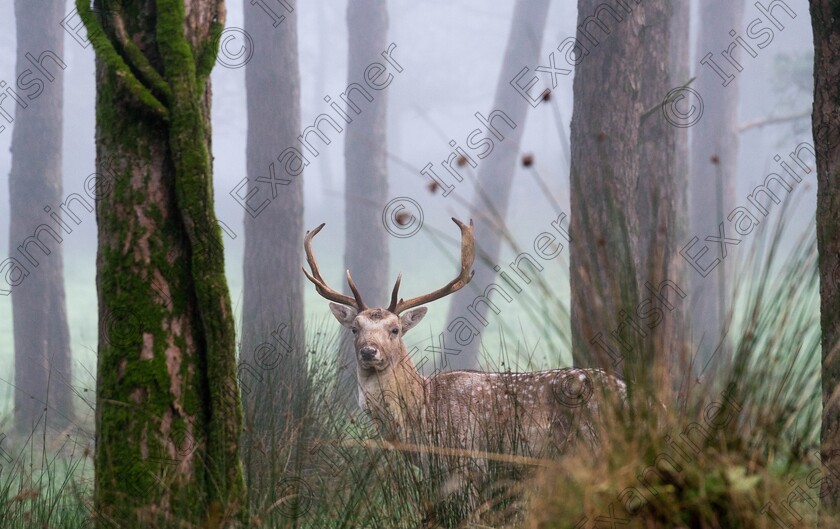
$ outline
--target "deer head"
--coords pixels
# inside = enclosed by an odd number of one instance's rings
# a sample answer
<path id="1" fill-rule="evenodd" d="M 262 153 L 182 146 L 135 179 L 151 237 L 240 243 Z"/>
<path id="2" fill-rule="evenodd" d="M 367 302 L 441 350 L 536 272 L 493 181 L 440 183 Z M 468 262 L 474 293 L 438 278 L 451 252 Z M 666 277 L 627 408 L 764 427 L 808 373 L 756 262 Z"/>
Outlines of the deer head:
<path id="1" fill-rule="evenodd" d="M 475 254 L 474 229 L 472 220 L 468 226 L 453 217 L 461 232 L 461 265 L 459 274 L 450 282 L 433 292 L 406 300 L 398 297 L 401 278 L 401 273 L 397 278 L 393 288 L 390 303 L 387 308 L 368 308 L 354 283 L 348 269 L 346 275 L 353 297 L 342 294 L 329 287 L 321 275 L 311 247 L 312 238 L 326 225 L 321 225 L 306 234 L 304 245 L 306 256 L 311 272 L 303 269 L 305 275 L 315 286 L 318 293 L 331 302 L 330 309 L 338 321 L 353 333 L 357 364 L 360 372 L 372 374 L 403 363 L 407 353 L 402 337 L 422 320 L 428 309 L 419 306 L 444 297 L 461 289 L 471 280 L 474 272 L 472 268 Z"/>

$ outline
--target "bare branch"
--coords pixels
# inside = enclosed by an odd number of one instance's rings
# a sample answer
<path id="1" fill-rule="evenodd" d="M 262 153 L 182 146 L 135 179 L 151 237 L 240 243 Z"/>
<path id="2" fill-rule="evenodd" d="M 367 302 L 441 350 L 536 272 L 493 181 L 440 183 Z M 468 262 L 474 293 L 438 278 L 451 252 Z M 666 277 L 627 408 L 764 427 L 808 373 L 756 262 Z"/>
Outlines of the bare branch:
<path id="1" fill-rule="evenodd" d="M 747 122 L 738 126 L 738 132 L 742 133 L 754 128 L 760 128 L 765 126 L 801 120 L 802 119 L 811 117 L 812 113 L 810 109 L 793 114 L 781 116 L 773 116 Z"/>

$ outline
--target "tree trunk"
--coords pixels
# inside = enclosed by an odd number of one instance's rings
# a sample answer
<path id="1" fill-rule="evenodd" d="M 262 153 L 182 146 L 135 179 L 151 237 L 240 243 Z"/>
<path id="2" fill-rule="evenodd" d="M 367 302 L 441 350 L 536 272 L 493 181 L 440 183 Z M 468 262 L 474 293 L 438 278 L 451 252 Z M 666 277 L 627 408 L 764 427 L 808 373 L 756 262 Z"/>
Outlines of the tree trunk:
<path id="1" fill-rule="evenodd" d="M 372 306 L 387 306 L 391 287 L 388 274 L 389 248 L 388 232 L 382 227 L 381 215 L 388 199 L 386 126 L 387 128 L 387 91 L 371 92 L 372 101 L 366 102 L 364 98 L 357 97 L 360 114 L 346 110 L 352 121 L 345 127 L 345 247 L 344 262 L 366 302 Z M 348 83 L 363 83 L 367 66 L 381 58 L 380 54 L 387 49 L 388 13 L 386 0 L 359 0 L 349 3 L 346 14 L 348 31 Z M 348 406 L 357 407 L 355 366 L 356 362 L 351 340 L 343 340 L 339 369 L 339 395 Z M 350 292 L 345 280 L 344 290 Z"/>
<path id="2" fill-rule="evenodd" d="M 476 194 L 470 209 L 470 217 L 476 220 L 476 242 L 481 258 L 475 265 L 475 274 L 470 285 L 453 295 L 447 320 L 451 322 L 466 315 L 466 311 L 477 295 L 482 295 L 487 287 L 494 283 L 501 245 L 501 227 L 505 223 L 513 177 L 519 160 L 520 144 L 530 106 L 528 101 L 509 84 L 525 66 L 544 63 L 539 54 L 549 7 L 549 0 L 516 0 L 503 61 L 496 88 L 492 111 L 501 110 L 516 127 L 509 127 L 503 116 L 493 120 L 503 138 L 496 142 L 491 152 L 479 166 L 476 181 Z M 457 347 L 462 350 L 457 354 L 448 354 L 441 358 L 441 366 L 447 369 L 469 369 L 478 367 L 481 334 L 465 343 L 458 342 Z M 486 322 L 488 303 L 477 303 L 473 313 L 480 322 Z M 450 343 L 455 343 L 454 336 Z"/>
<path id="3" fill-rule="evenodd" d="M 671 3 L 654 3 L 646 7 L 646 23 L 641 41 L 646 50 L 647 59 L 642 66 L 642 87 L 640 93 L 646 113 L 642 116 L 640 129 L 639 170 L 636 205 L 639 222 L 639 284 L 658 285 L 667 280 L 685 289 L 683 258 L 678 253 L 686 233 L 684 218 L 688 180 L 687 167 L 687 129 L 673 126 L 659 109 L 668 91 L 688 82 L 688 49 L 685 37 L 688 31 L 688 0 L 681 0 Z M 675 385 L 671 379 L 683 373 L 680 355 L 685 306 L 671 293 L 669 302 L 677 307 L 669 310 L 661 305 L 662 319 L 641 324 L 647 346 L 632 354 L 642 355 L 640 366 L 655 367 L 648 381 L 653 389 L 664 390 Z M 632 319 L 638 323 L 641 315 L 632 307 L 626 307 Z"/>
<path id="4" fill-rule="evenodd" d="M 13 100 L 17 105 L 11 145 L 12 161 L 9 179 L 10 193 L 10 252 L 29 273 L 22 282 L 12 290 L 12 304 L 15 354 L 15 428 L 22 435 L 31 434 L 36 425 L 44 426 L 44 420 L 59 429 L 72 422 L 71 353 L 67 320 L 61 241 L 82 221 L 75 215 L 85 213 L 78 201 L 66 201 L 67 214 L 62 214 L 62 133 L 63 113 L 63 32 L 59 23 L 64 17 L 64 2 L 57 0 L 38 2 L 15 0 L 17 39 L 16 78 L 29 82 L 29 90 L 18 89 Z M 35 90 L 34 79 L 40 79 L 40 89 Z"/>
<path id="5" fill-rule="evenodd" d="M 250 484 L 273 466 L 261 456 L 280 439 L 288 439 L 288 430 L 301 416 L 300 403 L 306 402 L 308 393 L 307 360 L 304 349 L 302 264 L 303 260 L 303 174 L 291 175 L 277 159 L 283 149 L 296 144 L 301 125 L 297 32 L 297 11 L 278 7 L 284 18 L 279 26 L 260 9 L 244 2 L 245 31 L 259 44 L 246 67 L 246 84 L 248 119 L 247 152 L 249 192 L 257 193 L 252 202 L 259 205 L 264 199 L 271 202 L 255 217 L 245 212 L 245 238 L 243 319 L 240 358 L 240 372 L 246 432 L 243 439 L 244 459 Z M 272 177 L 282 180 L 284 184 L 267 183 Z M 265 447 L 265 451 L 249 450 L 258 446 Z"/>
<path id="6" fill-rule="evenodd" d="M 684 127 L 677 127 L 670 130 L 674 137 L 674 152 L 671 166 L 673 171 L 670 192 L 673 199 L 669 214 L 670 223 L 668 247 L 664 254 L 670 256 L 670 262 L 665 273 L 687 294 L 689 286 L 686 267 L 683 259 L 678 254 L 680 247 L 676 245 L 685 241 L 688 230 L 688 191 L 690 184 L 690 154 L 688 129 Z M 675 391 L 686 391 L 683 382 L 690 380 L 691 349 L 688 345 L 688 297 L 682 300 L 677 308 L 668 313 L 656 350 L 671 356 L 664 361 L 669 370 L 670 386 L 661 385 L 660 387 L 669 387 Z M 691 0 L 675 0 L 672 4 L 670 39 L 670 88 L 682 86 L 689 82 L 691 74 L 690 53 Z"/>
<path id="7" fill-rule="evenodd" d="M 97 379 L 95 505 L 99 515 L 122 526 L 174 526 L 176 522 L 211 527 L 229 527 L 247 519 L 247 504 L 238 453 L 241 414 L 235 370 L 235 338 L 231 307 L 224 272 L 221 233 L 214 214 L 210 149 L 210 98 L 209 75 L 215 61 L 217 39 L 224 21 L 223 3 L 164 0 L 123 3 L 119 14 L 109 2 L 110 12 L 101 17 L 93 14 L 87 0 L 77 0 L 76 6 L 87 27 L 97 58 L 96 142 L 98 175 L 96 183 L 98 232 L 97 279 L 100 322 Z"/>
<path id="8" fill-rule="evenodd" d="M 817 165 L 817 235 L 819 259 L 821 311 L 822 349 L 822 398 L 823 410 L 821 436 L 821 463 L 835 476 L 840 475 L 840 230 L 840 118 L 840 31 L 839 6 L 837 0 L 811 0 L 810 5 L 815 46 L 814 69 L 815 87 L 812 123 Z M 837 480 L 834 480 L 833 491 L 821 495 L 824 515 L 837 515 L 840 502 Z"/>
<path id="9" fill-rule="evenodd" d="M 690 233 L 703 241 L 708 234 L 718 234 L 718 224 L 723 222 L 734 204 L 739 139 L 738 130 L 738 111 L 739 73 L 725 60 L 721 58 L 721 52 L 732 39 L 728 32 L 733 28 L 743 28 L 743 0 L 705 0 L 700 3 L 696 55 L 700 70 L 696 74 L 697 78 L 693 86 L 703 97 L 704 111 L 702 120 L 692 127 L 691 176 L 689 187 Z M 730 300 L 732 259 L 724 259 L 704 277 L 695 270 L 691 270 L 691 326 L 696 354 L 697 375 L 715 372 L 717 363 L 730 354 L 723 334 L 728 326 L 727 306 Z M 724 79 L 714 71 L 714 64 L 725 70 Z M 743 61 L 745 54 L 739 49 L 733 59 Z"/>
<path id="10" fill-rule="evenodd" d="M 619 311 L 629 311 L 632 316 L 638 303 L 637 271 L 639 222 L 637 215 L 636 187 L 639 176 L 640 119 L 645 109 L 642 96 L 643 74 L 650 50 L 641 44 L 650 5 L 632 5 L 632 12 L 615 11 L 621 21 L 602 15 L 611 25 L 611 33 L 602 32 L 591 19 L 602 4 L 597 0 L 579 0 L 578 41 L 584 51 L 575 73 L 573 115 L 571 125 L 572 162 L 570 179 L 571 187 L 570 259 L 571 313 L 574 365 L 584 367 L 600 367 L 618 372 L 627 371 L 627 362 L 634 359 L 641 343 L 637 334 L 624 332 L 622 346 L 610 334 L 623 317 Z"/>

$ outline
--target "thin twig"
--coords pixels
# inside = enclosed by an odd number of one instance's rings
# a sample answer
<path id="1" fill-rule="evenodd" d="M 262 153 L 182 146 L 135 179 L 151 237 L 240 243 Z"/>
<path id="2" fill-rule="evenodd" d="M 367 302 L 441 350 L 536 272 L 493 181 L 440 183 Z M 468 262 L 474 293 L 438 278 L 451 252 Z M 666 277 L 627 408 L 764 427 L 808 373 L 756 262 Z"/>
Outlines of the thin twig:
<path id="1" fill-rule="evenodd" d="M 759 128 L 770 125 L 789 122 L 811 117 L 811 110 L 807 110 L 796 113 L 782 116 L 773 116 L 752 121 L 747 122 L 738 126 L 738 132 L 741 133 L 754 128 Z"/>

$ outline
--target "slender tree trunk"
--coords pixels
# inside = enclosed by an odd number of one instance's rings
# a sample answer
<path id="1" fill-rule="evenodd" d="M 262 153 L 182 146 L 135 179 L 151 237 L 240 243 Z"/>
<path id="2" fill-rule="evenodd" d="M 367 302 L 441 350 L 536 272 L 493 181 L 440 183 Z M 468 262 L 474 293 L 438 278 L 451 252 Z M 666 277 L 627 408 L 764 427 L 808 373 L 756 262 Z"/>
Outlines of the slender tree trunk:
<path id="1" fill-rule="evenodd" d="M 238 453 L 241 414 L 236 377 L 234 324 L 225 277 L 221 233 L 214 214 L 210 143 L 210 99 L 209 74 L 215 61 L 217 39 L 225 19 L 222 2 L 194 2 L 186 7 L 184 0 L 163 0 L 123 3 L 120 10 L 98 18 L 85 0 L 75 3 L 97 53 L 96 141 L 98 176 L 96 184 L 98 233 L 97 278 L 100 323 L 97 378 L 95 506 L 101 517 L 126 527 L 173 526 L 177 523 L 210 527 L 229 527 L 247 519 L 247 504 Z"/>
<path id="2" fill-rule="evenodd" d="M 642 344 L 635 333 L 623 333 L 624 345 L 619 345 L 611 334 L 622 317 L 618 311 L 634 311 L 638 303 L 637 267 L 639 227 L 636 190 L 639 174 L 640 120 L 645 109 L 641 91 L 648 50 L 642 43 L 649 4 L 632 5 L 632 12 L 617 10 L 621 22 L 602 15 L 610 23 L 611 31 L 606 35 L 589 19 L 601 4 L 598 0 L 580 0 L 578 4 L 578 41 L 588 51 L 576 68 L 574 83 L 574 102 L 571 129 L 572 160 L 570 181 L 571 185 L 570 266 L 573 361 L 576 366 L 595 366 L 619 372 L 628 370 L 627 363 L 636 359 Z"/>
<path id="3" fill-rule="evenodd" d="M 255 217 L 245 213 L 244 299 L 240 365 L 246 432 L 243 440 L 244 458 L 250 482 L 274 467 L 264 457 L 279 439 L 288 439 L 288 430 L 301 416 L 299 403 L 306 402 L 308 392 L 307 361 L 304 349 L 302 264 L 303 260 L 303 175 L 290 175 L 276 158 L 284 148 L 296 144 L 301 125 L 296 3 L 291 2 L 292 11 L 281 10 L 285 18 L 277 28 L 262 10 L 246 1 L 244 5 L 245 29 L 258 44 L 246 68 L 246 83 L 248 118 L 247 157 L 249 183 L 261 200 L 270 199 L 270 204 Z M 285 186 L 265 182 L 272 177 L 286 181 Z M 263 450 L 249 450 L 262 445 Z"/>
<path id="4" fill-rule="evenodd" d="M 530 106 L 527 100 L 511 87 L 510 82 L 524 66 L 543 62 L 539 54 L 549 7 L 549 0 L 516 0 L 505 53 L 496 89 L 492 111 L 501 110 L 516 127 L 511 129 L 500 117 L 492 121 L 499 129 L 504 139 L 496 142 L 490 155 L 480 163 L 476 180 L 476 195 L 471 206 L 470 215 L 477 222 L 476 241 L 481 259 L 475 264 L 475 274 L 470 285 L 452 296 L 447 322 L 468 315 L 467 309 L 477 295 L 481 295 L 495 279 L 496 273 L 493 268 L 498 262 L 501 245 L 501 227 L 505 223 L 513 177 L 519 160 L 520 144 Z M 481 334 L 464 344 L 458 344 L 461 353 L 447 355 L 442 360 L 446 369 L 478 368 Z M 488 303 L 479 303 L 475 310 L 479 321 L 486 321 Z"/>
<path id="5" fill-rule="evenodd" d="M 20 434 L 31 434 L 36 425 L 44 426 L 44 419 L 58 428 L 72 422 L 71 355 L 63 273 L 62 242 L 75 225 L 58 207 L 62 202 L 62 169 L 63 77 L 63 32 L 59 23 L 64 16 L 64 2 L 57 0 L 33 1 L 15 0 L 17 38 L 16 79 L 22 75 L 30 82 L 40 79 L 41 91 L 17 89 L 18 97 L 10 101 L 17 104 L 11 147 L 12 163 L 9 181 L 10 191 L 10 253 L 30 272 L 24 281 L 13 289 L 12 302 L 15 355 L 15 427 Z M 76 203 L 68 204 L 71 213 L 81 207 Z M 57 217 L 66 223 L 66 227 L 53 219 Z"/>
<path id="6" fill-rule="evenodd" d="M 640 95 L 646 112 L 641 118 L 638 180 L 636 205 L 639 222 L 639 284 L 660 285 L 665 279 L 685 289 L 683 258 L 678 253 L 686 232 L 684 218 L 686 199 L 685 189 L 688 183 L 686 129 L 673 126 L 663 115 L 659 108 L 670 90 L 687 82 L 688 50 L 685 37 L 688 30 L 688 0 L 669 3 L 652 3 L 646 7 L 646 24 L 640 41 L 645 49 L 647 58 L 642 65 L 642 86 Z M 632 354 L 642 354 L 641 366 L 653 367 L 651 387 L 661 390 L 672 387 L 671 376 L 681 374 L 682 363 L 678 362 L 685 309 L 677 291 L 668 294 L 672 308 L 658 304 L 663 316 L 659 321 L 646 321 L 640 324 L 647 346 Z M 628 307 L 631 318 L 638 323 L 641 315 L 632 307 Z"/>
<path id="7" fill-rule="evenodd" d="M 819 257 L 822 343 L 822 397 L 823 411 L 821 435 L 821 463 L 835 476 L 840 475 L 840 10 L 837 0 L 810 0 L 815 49 L 814 66 L 815 88 L 813 110 L 813 135 L 816 149 L 817 177 L 817 236 Z M 832 493 L 822 494 L 822 515 L 837 515 L 840 507 L 840 490 L 836 479 L 832 478 L 834 483 Z M 823 516 L 821 520 L 827 528 L 829 522 Z"/>
<path id="8" fill-rule="evenodd" d="M 744 6 L 743 0 L 703 0 L 699 5 L 699 33 L 696 44 L 697 78 L 693 86 L 703 96 L 704 110 L 702 120 L 692 127 L 691 178 L 689 184 L 690 233 L 702 240 L 709 234 L 717 234 L 719 223 L 724 222 L 726 213 L 733 207 L 739 146 L 738 113 L 739 74 L 720 54 L 732 40 L 729 31 L 742 26 Z M 695 271 L 691 270 L 691 326 L 696 353 L 695 362 L 698 372 L 713 373 L 718 362 L 730 354 L 723 334 L 728 326 L 728 309 L 733 260 L 725 259 L 705 277 Z M 725 69 L 725 81 L 712 68 L 713 63 Z M 745 56 L 739 49 L 734 55 L 735 60 L 742 61 Z"/>
<path id="9" fill-rule="evenodd" d="M 672 197 L 669 217 L 671 224 L 668 230 L 669 240 L 663 255 L 668 256 L 667 269 L 663 270 L 663 276 L 675 282 L 687 295 L 689 286 L 685 262 L 678 254 L 680 248 L 679 244 L 686 240 L 688 229 L 688 191 L 690 183 L 690 164 L 689 131 L 683 127 L 677 127 L 670 130 L 674 137 L 674 148 L 671 166 L 673 173 L 669 190 Z M 663 359 L 669 370 L 670 389 L 685 392 L 684 384 L 689 380 L 691 352 L 688 340 L 689 304 L 686 296 L 675 309 L 667 314 L 656 350 L 671 355 Z M 682 86 L 689 82 L 691 76 L 690 53 L 691 0 L 674 0 L 672 7 L 670 34 L 670 88 Z"/>
<path id="10" fill-rule="evenodd" d="M 389 242 L 388 233 L 382 226 L 381 216 L 388 199 L 387 156 L 387 91 L 370 93 L 373 100 L 368 102 L 361 98 L 360 113 L 348 112 L 353 121 L 345 127 L 345 156 L 345 266 L 353 275 L 353 279 L 368 304 L 385 306 L 389 298 L 390 281 L 388 276 Z M 387 49 L 388 13 L 386 0 L 359 0 L 347 3 L 348 47 L 348 83 L 362 83 L 367 66 L 381 58 L 380 54 Z M 349 406 L 357 406 L 355 365 L 355 354 L 350 340 L 344 340 L 339 368 L 339 394 Z M 349 293 L 349 287 L 345 284 L 345 291 Z"/>

